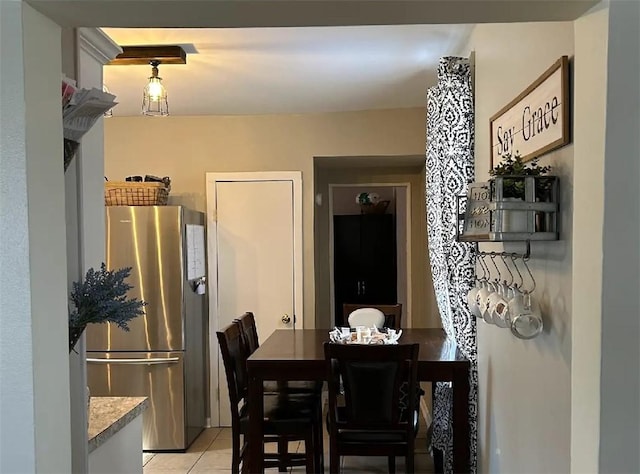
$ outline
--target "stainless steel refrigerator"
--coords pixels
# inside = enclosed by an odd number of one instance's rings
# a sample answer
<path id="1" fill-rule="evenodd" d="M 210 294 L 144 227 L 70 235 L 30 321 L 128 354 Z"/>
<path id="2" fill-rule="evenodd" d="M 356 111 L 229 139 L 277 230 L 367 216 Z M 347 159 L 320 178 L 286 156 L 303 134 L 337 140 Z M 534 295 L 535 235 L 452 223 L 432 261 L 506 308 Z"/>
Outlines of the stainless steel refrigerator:
<path id="1" fill-rule="evenodd" d="M 149 451 L 184 451 L 205 427 L 205 386 L 206 308 L 204 290 L 204 214 L 178 206 L 115 206 L 106 208 L 107 249 L 106 262 L 109 269 L 133 267 L 127 282 L 134 287 L 128 294 L 146 301 L 145 314 L 131 321 L 129 333 L 112 324 L 94 324 L 87 327 L 87 375 L 91 396 L 149 396 L 149 407 L 143 414 L 143 449 Z"/>

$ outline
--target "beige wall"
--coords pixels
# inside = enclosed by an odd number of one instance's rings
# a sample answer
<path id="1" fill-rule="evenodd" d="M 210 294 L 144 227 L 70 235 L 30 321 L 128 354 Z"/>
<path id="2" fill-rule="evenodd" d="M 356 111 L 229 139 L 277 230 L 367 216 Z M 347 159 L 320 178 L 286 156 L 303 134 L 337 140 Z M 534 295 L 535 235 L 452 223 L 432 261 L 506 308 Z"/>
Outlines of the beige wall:
<path id="1" fill-rule="evenodd" d="M 575 40 L 574 89 L 576 97 L 588 97 L 589 100 L 574 101 L 574 152 L 576 157 L 573 187 L 574 201 L 581 204 L 576 206 L 573 217 L 574 236 L 589 236 L 589 238 L 574 238 L 573 251 L 576 256 L 591 256 L 591 258 L 575 258 L 573 264 L 573 312 L 579 322 L 572 326 L 571 396 L 572 418 L 571 443 L 571 473 L 594 472 L 598 471 L 598 456 L 600 441 L 600 380 L 602 300 L 602 280 L 604 197 L 605 145 L 607 70 L 607 32 L 608 10 L 600 8 L 576 21 L 574 27 Z"/>
<path id="2" fill-rule="evenodd" d="M 314 191 L 313 168 L 313 156 L 419 155 L 424 153 L 425 127 L 425 110 L 421 108 L 310 115 L 169 117 L 165 118 L 131 117 L 117 118 L 117 107 L 114 118 L 105 121 L 105 174 L 111 180 L 121 180 L 132 174 L 170 176 L 172 180 L 171 204 L 182 204 L 201 211 L 205 210 L 205 172 L 280 170 L 301 170 L 303 177 L 304 287 L 304 308 L 307 321 L 313 321 L 315 302 L 313 202 Z"/>
<path id="3" fill-rule="evenodd" d="M 403 314 L 403 321 L 412 320 L 413 327 L 441 327 L 433 293 L 433 289 L 427 256 L 426 239 L 426 216 L 424 192 L 425 180 L 425 166 L 412 166 L 414 167 L 354 168 L 317 168 L 316 179 L 316 191 L 327 197 L 329 184 L 398 183 L 410 183 L 411 191 L 410 205 L 411 219 L 411 259 L 410 266 L 411 274 L 409 282 L 411 293 L 411 315 Z M 316 259 L 316 311 L 319 323 L 326 327 L 331 327 L 330 291 L 329 270 L 330 263 L 329 246 L 329 222 L 328 203 L 323 199 L 323 205 L 318 207 L 315 212 Z"/>
<path id="4" fill-rule="evenodd" d="M 0 110 L 0 166 L 2 173 L 0 180 L 0 299 L 1 303 L 0 344 L 0 472 L 62 473 L 71 472 L 71 447 L 68 336 L 68 308 L 66 270 L 65 187 L 62 162 L 62 123 L 60 109 L 61 46 L 60 27 L 25 3 L 2 1 L 0 5 L 0 40 L 2 47 Z"/>
<path id="5" fill-rule="evenodd" d="M 528 473 L 564 473 L 570 470 L 571 401 L 572 266 L 573 258 L 572 215 L 573 211 L 572 184 L 574 172 L 574 145 L 569 145 L 545 156 L 540 163 L 549 164 L 561 179 L 561 235 L 559 241 L 532 243 L 530 265 L 538 285 L 534 293 L 543 313 L 545 330 L 537 339 L 527 341 L 517 339 L 507 330 L 484 324 L 478 324 L 479 414 L 479 472 Z M 477 25 L 470 39 L 469 50 L 475 50 L 476 131 L 476 178 L 481 181 L 489 177 L 489 118 L 522 91 L 562 55 L 573 56 L 574 44 L 572 23 L 493 24 Z M 480 244 L 482 250 L 524 251 L 524 243 Z"/>
<path id="6" fill-rule="evenodd" d="M 605 473 L 640 473 L 640 336 L 640 293 L 640 136 L 640 56 L 639 52 L 640 24 L 640 1 L 613 1 L 608 4 L 608 20 L 605 154 L 603 238 L 601 322 L 600 435 L 598 471 Z M 590 295 L 583 292 L 582 297 L 588 299 Z"/>

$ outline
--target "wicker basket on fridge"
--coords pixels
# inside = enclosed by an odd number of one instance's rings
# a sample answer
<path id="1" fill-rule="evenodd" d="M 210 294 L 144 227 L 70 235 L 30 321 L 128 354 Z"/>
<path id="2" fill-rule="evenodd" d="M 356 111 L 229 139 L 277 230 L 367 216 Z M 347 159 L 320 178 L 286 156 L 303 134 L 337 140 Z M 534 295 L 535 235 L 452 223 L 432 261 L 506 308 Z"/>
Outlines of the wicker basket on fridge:
<path id="1" fill-rule="evenodd" d="M 105 206 L 143 206 L 166 205 L 168 200 L 169 188 L 165 183 L 155 182 L 118 182 L 110 181 L 105 183 Z"/>

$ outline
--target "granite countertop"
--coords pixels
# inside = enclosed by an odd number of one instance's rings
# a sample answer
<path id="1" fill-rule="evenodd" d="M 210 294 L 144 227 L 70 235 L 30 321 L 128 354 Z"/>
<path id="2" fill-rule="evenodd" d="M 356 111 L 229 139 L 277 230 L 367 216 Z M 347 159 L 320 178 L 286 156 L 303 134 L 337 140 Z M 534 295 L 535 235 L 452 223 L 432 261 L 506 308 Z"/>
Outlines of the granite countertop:
<path id="1" fill-rule="evenodd" d="M 88 430 L 88 448 L 89 454 L 119 431 L 136 417 L 140 415 L 148 406 L 150 401 L 145 397 L 98 397 L 92 396 L 90 399 Z"/>

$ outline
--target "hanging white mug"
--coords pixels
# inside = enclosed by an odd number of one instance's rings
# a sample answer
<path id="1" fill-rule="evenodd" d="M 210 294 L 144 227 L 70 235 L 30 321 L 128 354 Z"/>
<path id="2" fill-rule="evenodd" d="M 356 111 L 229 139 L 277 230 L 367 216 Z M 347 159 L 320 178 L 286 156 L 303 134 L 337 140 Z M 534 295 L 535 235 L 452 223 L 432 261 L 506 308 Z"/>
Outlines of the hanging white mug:
<path id="1" fill-rule="evenodd" d="M 509 315 L 509 297 L 508 288 L 505 282 L 498 284 L 497 292 L 493 294 L 489 297 L 490 301 L 490 306 L 489 310 L 494 324 L 501 328 L 506 328 L 510 326 Z"/>
<path id="2" fill-rule="evenodd" d="M 478 292 L 477 300 L 479 309 L 483 320 L 489 324 L 492 324 L 493 322 L 489 309 L 490 305 L 489 296 L 494 293 L 496 289 L 493 282 L 486 282 L 486 286 Z"/>
<path id="3" fill-rule="evenodd" d="M 516 316 L 522 311 L 524 305 L 523 294 L 520 290 L 516 284 L 511 287 L 513 294 L 509 301 L 509 312 L 511 321 Z"/>
<path id="4" fill-rule="evenodd" d="M 523 299 L 523 306 L 521 311 L 512 319 L 511 326 L 511 330 L 514 335 L 521 339 L 530 339 L 534 338 L 542 332 L 543 328 L 543 321 L 537 304 L 528 292 L 524 292 Z"/>
<path id="5" fill-rule="evenodd" d="M 469 310 L 476 318 L 481 318 L 482 316 L 476 300 L 478 293 L 482 287 L 483 283 L 482 281 L 478 280 L 473 288 L 468 292 L 467 297 L 467 302 Z"/>

